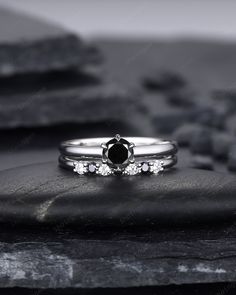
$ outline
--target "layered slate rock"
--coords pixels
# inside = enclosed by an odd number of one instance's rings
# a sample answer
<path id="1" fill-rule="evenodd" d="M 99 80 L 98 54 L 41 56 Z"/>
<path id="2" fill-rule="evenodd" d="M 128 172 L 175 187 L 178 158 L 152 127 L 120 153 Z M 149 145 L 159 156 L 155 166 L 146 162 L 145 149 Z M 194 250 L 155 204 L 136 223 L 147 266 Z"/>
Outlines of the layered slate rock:
<path id="1" fill-rule="evenodd" d="M 5 83 L 0 92 L 0 127 L 6 129 L 18 127 L 30 127 L 51 126 L 64 123 L 84 123 L 99 122 L 113 120 L 117 120 L 121 121 L 120 114 L 123 113 L 122 121 L 129 120 L 130 111 L 134 116 L 140 113 L 141 104 L 139 93 L 134 89 L 122 87 L 119 83 L 105 81 L 101 83 L 97 76 L 87 76 L 83 73 L 72 72 L 68 72 L 58 73 L 58 72 L 45 75 L 28 76 L 21 79 L 17 78 L 15 80 L 9 79 L 5 79 Z"/>
<path id="2" fill-rule="evenodd" d="M 94 176 L 79 176 L 71 171 L 67 171 L 58 167 L 56 162 L 41 164 L 36 164 L 3 171 L 0 174 L 0 222 L 35 224 L 77 224 L 81 226 L 99 226 L 103 227 L 116 226 L 120 227 L 129 226 L 137 226 L 167 224 L 190 223 L 194 224 L 209 221 L 222 222 L 222 220 L 235 220 L 236 204 L 235 198 L 236 190 L 236 181 L 234 176 L 208 171 L 183 168 L 170 170 L 159 176 L 108 177 Z"/>
<path id="3" fill-rule="evenodd" d="M 231 231 L 231 240 L 220 226 L 215 233 L 211 228 L 204 228 L 197 231 L 187 229 L 183 230 L 179 229 L 169 230 L 168 239 L 164 230 L 154 231 L 150 230 L 135 232 L 120 232 L 113 230 L 113 232 L 105 232 L 91 231 L 87 234 L 76 231 L 66 231 L 61 227 L 51 228 L 50 233 L 33 234 L 26 231 L 22 234 L 13 229 L 0 234 L 1 240 L 0 244 L 1 248 L 0 257 L 1 265 L 9 266 L 0 270 L 0 287 L 22 287 L 47 289 L 72 288 L 81 289 L 88 288 L 90 291 L 99 287 L 104 288 L 152 286 L 160 286 L 201 283 L 234 282 L 236 278 L 235 266 L 236 258 L 235 248 L 236 244 L 235 231 Z M 225 230 L 231 230 L 229 225 Z"/>
<path id="4" fill-rule="evenodd" d="M 50 23 L 12 11 L 0 8 L 0 77 L 16 75 L 16 74 L 37 73 L 47 72 L 53 70 L 60 70 L 82 67 L 88 64 L 92 64 L 101 60 L 101 54 L 96 48 L 86 44 L 77 36 L 68 31 Z"/>
<path id="5" fill-rule="evenodd" d="M 236 278 L 235 266 L 236 260 L 236 233 L 233 225 L 236 209 L 235 195 L 236 191 L 235 177 L 213 172 L 189 169 L 175 170 L 168 172 L 162 176 L 106 177 L 80 177 L 70 172 L 58 169 L 55 162 L 25 166 L 0 172 L 0 220 L 2 229 L 0 235 L 0 264 L 8 267 L 0 270 L 0 287 L 55 288 L 105 288 L 173 285 L 201 283 L 234 282 Z"/>

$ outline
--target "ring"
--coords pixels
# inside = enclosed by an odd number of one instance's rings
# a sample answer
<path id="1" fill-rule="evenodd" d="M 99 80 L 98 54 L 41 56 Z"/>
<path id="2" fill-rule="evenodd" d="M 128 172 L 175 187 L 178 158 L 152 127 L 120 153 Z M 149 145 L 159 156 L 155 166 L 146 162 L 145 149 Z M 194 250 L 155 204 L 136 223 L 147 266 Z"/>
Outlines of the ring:
<path id="1" fill-rule="evenodd" d="M 127 175 L 150 174 L 157 174 L 167 168 L 171 167 L 177 163 L 177 146 L 176 142 L 163 140 L 158 138 L 142 137 L 127 137 L 123 138 L 118 134 L 113 138 L 108 138 L 104 137 L 98 138 L 75 139 L 62 142 L 59 148 L 61 154 L 59 158 L 59 165 L 63 168 L 72 170 L 80 175 L 86 174 L 106 176 L 111 175 Z"/>

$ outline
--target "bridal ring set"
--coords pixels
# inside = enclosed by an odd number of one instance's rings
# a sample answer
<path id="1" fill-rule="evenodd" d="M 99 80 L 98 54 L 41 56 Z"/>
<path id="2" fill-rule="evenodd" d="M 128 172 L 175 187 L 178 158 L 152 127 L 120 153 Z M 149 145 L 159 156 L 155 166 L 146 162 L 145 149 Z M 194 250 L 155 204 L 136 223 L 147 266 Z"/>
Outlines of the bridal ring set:
<path id="1" fill-rule="evenodd" d="M 175 142 L 163 140 L 158 138 L 142 137 L 127 137 L 123 138 L 118 134 L 113 138 L 108 138 L 104 137 L 96 138 L 90 138 L 69 140 L 61 143 L 60 150 L 59 165 L 64 168 L 72 170 L 80 175 L 99 175 L 103 176 L 116 175 L 131 175 L 154 174 L 158 174 L 165 169 L 171 167 L 177 163 L 177 145 Z"/>

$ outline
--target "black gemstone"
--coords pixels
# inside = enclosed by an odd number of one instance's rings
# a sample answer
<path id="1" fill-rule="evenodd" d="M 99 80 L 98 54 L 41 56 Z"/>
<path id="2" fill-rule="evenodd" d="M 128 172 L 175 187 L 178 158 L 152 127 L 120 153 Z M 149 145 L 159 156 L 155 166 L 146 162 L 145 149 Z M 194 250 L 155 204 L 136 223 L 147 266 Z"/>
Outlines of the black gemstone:
<path id="1" fill-rule="evenodd" d="M 128 141 L 122 138 L 114 138 L 112 139 L 106 143 L 106 149 L 104 149 L 103 153 L 103 157 L 107 162 L 108 165 L 114 168 L 118 168 L 125 167 L 129 162 L 130 157 L 133 155 L 133 149 Z"/>
<path id="2" fill-rule="evenodd" d="M 127 141 L 123 139 L 117 140 L 118 139 L 113 139 L 107 143 L 108 149 L 108 159 L 114 164 L 123 164 L 128 158 L 128 148 L 129 144 L 128 141 Z"/>
<path id="3" fill-rule="evenodd" d="M 109 155 L 108 156 L 112 163 L 113 162 L 115 164 L 121 164 L 127 160 L 128 156 L 128 151 L 122 144 L 118 143 L 112 146 L 109 151 Z"/>

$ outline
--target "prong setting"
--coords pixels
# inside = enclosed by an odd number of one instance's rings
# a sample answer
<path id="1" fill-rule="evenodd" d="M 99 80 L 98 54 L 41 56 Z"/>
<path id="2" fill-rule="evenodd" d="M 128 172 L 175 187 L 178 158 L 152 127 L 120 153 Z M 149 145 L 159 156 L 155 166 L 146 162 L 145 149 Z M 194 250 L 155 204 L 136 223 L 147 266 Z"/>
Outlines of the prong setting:
<path id="1" fill-rule="evenodd" d="M 121 138 L 120 134 L 116 134 L 115 137 L 118 142 Z"/>

